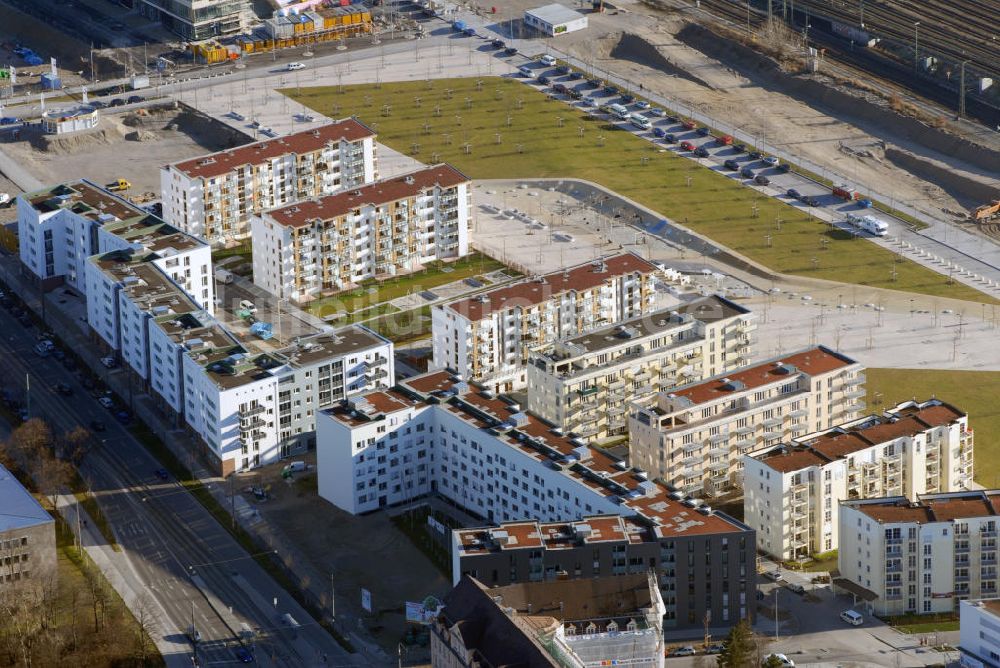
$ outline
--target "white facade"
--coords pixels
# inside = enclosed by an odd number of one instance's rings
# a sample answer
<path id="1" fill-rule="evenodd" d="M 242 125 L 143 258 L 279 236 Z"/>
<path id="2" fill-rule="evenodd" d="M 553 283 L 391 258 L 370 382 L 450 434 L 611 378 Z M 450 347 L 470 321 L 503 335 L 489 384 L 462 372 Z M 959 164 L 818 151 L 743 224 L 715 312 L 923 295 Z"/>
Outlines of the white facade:
<path id="1" fill-rule="evenodd" d="M 250 220 L 254 215 L 301 200 L 324 196 L 372 182 L 378 175 L 374 132 L 355 119 L 345 119 L 317 128 L 274 139 L 266 140 L 172 164 L 161 169 L 161 195 L 165 220 L 188 232 L 215 244 L 234 241 L 250 236 Z"/>
<path id="2" fill-rule="evenodd" d="M 240 346 L 220 345 L 192 345 L 182 360 L 185 401 L 184 414 L 189 428 L 200 437 L 206 448 L 221 464 L 223 474 L 263 465 L 310 447 L 315 441 L 316 413 L 352 395 L 387 387 L 395 376 L 392 342 L 360 326 L 353 326 L 336 332 L 315 335 L 277 352 L 250 354 Z"/>
<path id="3" fill-rule="evenodd" d="M 961 600 L 959 609 L 960 619 L 960 637 L 959 648 L 961 652 L 961 668 L 1000 668 L 1000 599 L 992 598 L 976 600 Z"/>
<path id="4" fill-rule="evenodd" d="M 627 433 L 629 404 L 651 398 L 654 393 L 746 366 L 751 356 L 753 317 L 748 310 L 720 297 L 706 297 L 558 342 L 553 345 L 531 353 L 527 367 L 528 407 L 531 412 L 567 431 L 589 440 Z M 688 363 L 688 358 L 698 359 L 697 363 Z"/>
<path id="5" fill-rule="evenodd" d="M 548 5 L 526 11 L 524 17 L 525 24 L 540 31 L 547 36 L 555 36 L 587 28 L 588 22 L 587 16 L 558 3 Z"/>
<path id="6" fill-rule="evenodd" d="M 920 495 L 912 502 L 903 496 L 842 502 L 840 514 L 840 546 L 838 556 L 839 571 L 843 578 L 870 591 L 876 599 L 869 606 L 879 615 L 919 614 L 954 612 L 960 599 L 997 596 L 997 510 L 1000 506 L 1000 491 L 994 490 L 970 491 Z"/>
<path id="7" fill-rule="evenodd" d="M 465 370 L 471 379 L 488 384 L 498 391 L 509 391 L 526 387 L 528 355 L 531 350 L 563 338 L 590 331 L 657 310 L 654 282 L 656 267 L 633 253 L 623 253 L 487 292 L 474 297 L 434 307 L 432 311 L 433 346 L 433 367 Z"/>
<path id="8" fill-rule="evenodd" d="M 813 432 L 855 419 L 864 409 L 864 378 L 861 365 L 846 356 L 818 346 L 700 382 L 660 393 L 651 405 L 634 404 L 629 419 L 630 454 L 632 463 L 688 493 L 716 494 L 742 484 L 743 455 Z M 688 357 L 688 364 L 702 361 Z"/>
<path id="9" fill-rule="evenodd" d="M 325 292 L 341 290 L 371 277 L 408 273 L 432 261 L 458 258 L 469 253 L 471 209 L 471 181 L 449 165 L 438 165 L 315 200 L 296 203 L 252 218 L 251 229 L 255 283 L 275 296 L 302 303 Z"/>
<path id="10" fill-rule="evenodd" d="M 790 560 L 838 549 L 840 501 L 894 496 L 913 498 L 926 493 L 959 491 L 971 485 L 973 441 L 966 414 L 935 399 L 921 403 L 907 402 L 890 409 L 882 416 L 870 416 L 763 451 L 744 456 L 744 518 L 757 532 L 757 549 L 779 559 Z"/>

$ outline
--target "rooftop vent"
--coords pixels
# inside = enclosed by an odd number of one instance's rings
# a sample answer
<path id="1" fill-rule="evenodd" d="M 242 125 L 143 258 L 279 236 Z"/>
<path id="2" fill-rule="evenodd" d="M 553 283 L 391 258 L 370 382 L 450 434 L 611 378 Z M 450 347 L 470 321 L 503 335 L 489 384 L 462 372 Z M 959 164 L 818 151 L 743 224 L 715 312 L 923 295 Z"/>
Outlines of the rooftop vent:
<path id="1" fill-rule="evenodd" d="M 415 181 L 413 177 L 408 175 L 404 178 L 404 182 L 408 185 L 412 185 L 416 182 Z"/>

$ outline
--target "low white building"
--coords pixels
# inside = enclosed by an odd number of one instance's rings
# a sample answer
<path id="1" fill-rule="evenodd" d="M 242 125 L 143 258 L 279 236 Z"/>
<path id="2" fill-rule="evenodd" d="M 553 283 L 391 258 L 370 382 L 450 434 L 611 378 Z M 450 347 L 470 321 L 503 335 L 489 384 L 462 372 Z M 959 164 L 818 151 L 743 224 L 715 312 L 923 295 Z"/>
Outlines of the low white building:
<path id="1" fill-rule="evenodd" d="M 965 600 L 960 601 L 960 640 L 958 649 L 962 652 L 960 662 L 963 668 L 1000 668 L 1000 598 Z"/>
<path id="2" fill-rule="evenodd" d="M 94 107 L 86 104 L 67 108 L 51 109 L 43 112 L 41 118 L 43 131 L 48 134 L 54 134 L 58 135 L 94 129 L 100 125 L 100 111 Z"/>
<path id="3" fill-rule="evenodd" d="M 368 278 L 413 272 L 431 261 L 453 259 L 469 254 L 472 186 L 469 178 L 451 166 L 441 164 L 316 199 L 299 202 L 252 217 L 251 229 L 255 283 L 280 299 L 302 302 L 321 296 L 325 292 L 343 290 Z"/>
<path id="4" fill-rule="evenodd" d="M 378 178 L 375 133 L 356 119 L 350 118 L 275 139 L 269 139 L 171 164 L 161 168 L 161 194 L 164 220 L 213 244 L 230 242 L 250 236 L 250 217 L 270 209 L 360 186 Z"/>
<path id="5" fill-rule="evenodd" d="M 997 531 L 1000 490 L 977 490 L 958 492 L 917 495 L 912 501 L 903 496 L 841 502 L 838 565 L 843 583 L 833 580 L 835 588 L 861 593 L 874 613 L 880 615 L 953 613 L 960 600 L 997 597 Z"/>
<path id="6" fill-rule="evenodd" d="M 845 500 L 898 496 L 912 498 L 925 493 L 958 491 L 972 484 L 973 436 L 966 413 L 935 399 L 920 403 L 906 402 L 890 409 L 881 416 L 869 416 L 744 457 L 744 520 L 757 531 L 757 549 L 781 560 L 792 560 L 839 548 L 839 503 Z"/>
<path id="7" fill-rule="evenodd" d="M 646 405 L 635 403 L 629 418 L 630 455 L 632 463 L 688 493 L 718 494 L 742 483 L 743 455 L 857 418 L 864 409 L 864 378 L 861 365 L 844 355 L 820 346 L 783 356 L 701 382 L 685 385 L 657 395 L 655 401 Z M 701 358 L 688 356 L 687 365 L 704 362 Z"/>
<path id="8" fill-rule="evenodd" d="M 721 297 L 713 296 L 698 299 L 557 342 L 553 345 L 530 353 L 527 367 L 528 407 L 531 412 L 567 431 L 589 440 L 627 433 L 629 404 L 650 398 L 654 393 L 746 366 L 751 356 L 752 336 L 755 326 L 750 311 Z M 696 363 L 688 363 L 688 358 L 698 358 Z"/>
<path id="9" fill-rule="evenodd" d="M 524 20 L 525 24 L 539 31 L 548 36 L 555 36 L 588 28 L 588 21 L 587 16 L 558 3 L 554 3 L 525 11 Z"/>
<path id="10" fill-rule="evenodd" d="M 473 380 L 491 385 L 497 392 L 527 387 L 526 368 L 530 351 L 560 339 L 586 332 L 657 310 L 654 277 L 658 267 L 633 253 L 621 253 L 485 292 L 472 297 L 433 307 L 432 311 L 433 367 L 461 369 Z"/>

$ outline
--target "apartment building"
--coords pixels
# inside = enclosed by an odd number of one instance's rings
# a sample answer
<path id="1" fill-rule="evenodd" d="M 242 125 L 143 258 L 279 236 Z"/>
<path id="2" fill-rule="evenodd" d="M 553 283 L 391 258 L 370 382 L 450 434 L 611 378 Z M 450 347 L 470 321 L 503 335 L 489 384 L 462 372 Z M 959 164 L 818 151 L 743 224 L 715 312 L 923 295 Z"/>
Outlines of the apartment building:
<path id="1" fill-rule="evenodd" d="M 87 294 L 87 261 L 91 256 L 118 250 L 129 253 L 138 261 L 150 262 L 174 280 L 205 308 L 214 310 L 214 285 L 211 274 L 211 251 L 208 245 L 180 231 L 131 203 L 85 180 L 81 180 L 20 195 L 17 199 L 19 250 L 22 263 L 47 289 L 63 282 L 83 294 Z"/>
<path id="2" fill-rule="evenodd" d="M 997 597 L 997 531 L 1000 490 L 976 490 L 948 493 L 918 494 L 913 502 L 903 496 L 843 501 L 840 512 L 840 547 L 838 555 L 839 572 L 849 587 L 866 590 L 874 614 L 889 615 L 955 612 L 960 600 Z"/>
<path id="3" fill-rule="evenodd" d="M 1000 668 L 1000 599 L 996 598 L 983 599 L 961 600 L 959 609 L 960 621 L 960 638 L 959 649 L 961 653 L 960 664 L 963 668 Z"/>
<path id="4" fill-rule="evenodd" d="M 520 547 L 537 544 L 527 538 L 537 527 L 493 550 L 477 530 L 462 536 L 454 576 L 474 571 L 486 586 L 557 577 L 564 571 L 575 578 L 659 569 L 671 625 L 699 627 L 708 609 L 716 622 L 733 623 L 745 615 L 746 597 L 754 588 L 754 533 L 749 527 L 677 492 L 671 492 L 642 472 L 523 411 L 521 407 L 446 371 L 436 371 L 401 381 L 391 390 L 361 395 L 319 414 L 317 429 L 317 460 L 320 496 L 354 515 L 406 502 L 435 493 L 489 523 L 553 523 L 551 563 L 538 571 L 538 554 Z M 567 525 L 577 522 L 591 526 L 592 536 L 575 552 L 576 530 Z M 684 582 L 703 582 L 690 592 Z M 592 570 L 598 548 L 601 567 Z"/>
<path id="5" fill-rule="evenodd" d="M 882 415 L 871 415 L 744 457 L 744 518 L 756 530 L 758 550 L 785 561 L 839 548 L 839 503 L 844 500 L 900 496 L 915 498 L 920 494 L 957 491 L 968 488 L 972 481 L 973 433 L 965 413 L 936 399 L 923 402 L 907 401 L 888 410 Z"/>
<path id="6" fill-rule="evenodd" d="M 315 446 L 316 414 L 350 396 L 389 387 L 395 374 L 392 342 L 358 324 L 341 330 L 304 337 L 291 346 L 267 352 L 255 352 L 236 342 L 220 327 L 199 335 L 197 342 L 186 338 L 182 366 L 184 393 L 184 413 L 187 429 L 199 437 L 206 451 L 219 462 L 223 474 L 260 466 Z"/>
<path id="7" fill-rule="evenodd" d="M 846 356 L 821 346 L 787 355 L 698 383 L 683 386 L 658 394 L 652 405 L 634 404 L 629 417 L 630 456 L 632 463 L 688 493 L 716 494 L 742 484 L 743 455 L 790 440 L 796 437 L 856 419 L 864 409 L 864 378 L 861 365 Z"/>
<path id="8" fill-rule="evenodd" d="M 298 202 L 252 217 L 251 228 L 255 284 L 280 298 L 302 303 L 328 292 L 341 290 L 368 278 L 412 272 L 431 261 L 457 258 L 469 253 L 469 225 L 471 217 L 471 181 L 452 166 L 441 164 L 316 199 Z"/>
<path id="9" fill-rule="evenodd" d="M 654 283 L 655 266 L 633 253 L 622 253 L 486 292 L 477 296 L 434 307 L 432 314 L 434 367 L 468 370 L 470 379 L 490 385 L 498 392 L 526 388 L 528 351 L 582 333 L 657 310 Z"/>
<path id="10" fill-rule="evenodd" d="M 25 587 L 32 583 L 38 586 L 52 583 L 56 577 L 56 561 L 55 521 L 42 507 L 34 496 L 0 463 L 0 598 L 14 587 Z"/>
<path id="11" fill-rule="evenodd" d="M 614 577 L 598 577 L 574 581 L 523 582 L 501 587 L 487 587 L 472 577 L 464 576 L 445 597 L 443 610 L 431 625 L 431 665 L 435 668 L 470 668 L 474 666 L 577 667 L 596 665 L 625 665 L 646 668 L 663 668 L 665 655 L 661 622 L 665 610 L 655 578 L 646 573 Z"/>
<path id="12" fill-rule="evenodd" d="M 627 433 L 629 407 L 632 402 L 648 400 L 657 392 L 731 371 L 747 365 L 753 343 L 754 319 L 749 310 L 721 297 L 710 296 L 633 318 L 616 325 L 558 341 L 553 345 L 530 353 L 527 367 L 528 407 L 530 411 L 566 431 L 585 439 L 600 439 Z"/>
<path id="13" fill-rule="evenodd" d="M 323 196 L 368 183 L 378 178 L 375 133 L 355 118 L 349 118 L 279 138 L 261 141 L 161 167 L 161 195 L 164 219 L 185 231 L 214 244 L 228 243 L 250 236 L 250 221 L 253 215 L 298 201 Z"/>
<path id="14" fill-rule="evenodd" d="M 160 23 L 186 41 L 197 41 L 245 31 L 255 19 L 249 0 L 136 0 L 138 10 L 142 15 Z"/>

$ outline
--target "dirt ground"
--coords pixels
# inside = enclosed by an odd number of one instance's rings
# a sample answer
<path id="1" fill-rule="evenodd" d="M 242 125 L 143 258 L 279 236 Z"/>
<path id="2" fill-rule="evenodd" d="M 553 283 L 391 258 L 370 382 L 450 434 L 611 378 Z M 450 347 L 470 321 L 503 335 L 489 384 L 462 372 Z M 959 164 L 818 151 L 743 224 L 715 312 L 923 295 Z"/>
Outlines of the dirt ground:
<path id="1" fill-rule="evenodd" d="M 687 22 L 683 16 L 653 10 L 638 0 L 615 0 L 615 9 L 602 15 L 588 13 L 589 29 L 557 37 L 553 44 L 600 69 L 613 71 L 650 90 L 676 99 L 688 107 L 721 119 L 728 125 L 750 133 L 789 152 L 862 183 L 879 184 L 880 191 L 888 191 L 896 202 L 905 202 L 939 218 L 943 212 L 960 212 L 983 201 L 952 186 L 947 193 L 937 182 L 923 178 L 894 163 L 885 153 L 893 148 L 892 138 L 873 136 L 853 125 L 850 120 L 833 117 L 793 98 L 772 86 L 764 87 L 680 41 L 675 36 Z M 950 157 L 899 141 L 899 148 L 928 157 L 968 180 L 986 184 L 985 191 L 1000 192 L 1000 181 L 995 176 Z M 501 21 L 518 16 L 536 3 L 529 0 L 512 0 L 501 9 Z"/>
<path id="2" fill-rule="evenodd" d="M 19 141 L 4 141 L 3 150 L 43 183 L 54 183 L 84 178 L 103 184 L 120 177 L 128 179 L 133 187 L 131 195 L 153 192 L 159 198 L 160 186 L 159 168 L 164 165 L 249 141 L 249 137 L 239 137 L 227 128 L 217 127 L 203 117 L 197 117 L 187 112 L 167 111 L 154 113 L 140 119 L 134 116 L 107 115 L 102 117 L 100 132 L 78 133 L 52 143 L 26 138 Z"/>
<path id="3" fill-rule="evenodd" d="M 352 516 L 317 496 L 314 474 L 306 474 L 291 482 L 281 480 L 279 464 L 261 469 L 252 476 L 260 475 L 258 484 L 268 485 L 273 498 L 255 506 L 266 521 L 277 526 L 308 562 L 313 572 L 333 575 L 339 610 L 345 606 L 341 598 L 347 598 L 353 615 L 361 615 L 359 601 L 361 587 L 371 591 L 375 617 L 366 615 L 366 625 L 375 640 L 391 655 L 395 655 L 397 644 L 407 630 L 403 610 L 404 601 L 420 601 L 430 594 L 442 597 L 452 588 L 450 582 L 421 551 L 416 548 L 407 536 L 395 527 L 386 513 L 381 512 L 363 516 Z M 314 452 L 298 459 L 314 464 Z"/>

